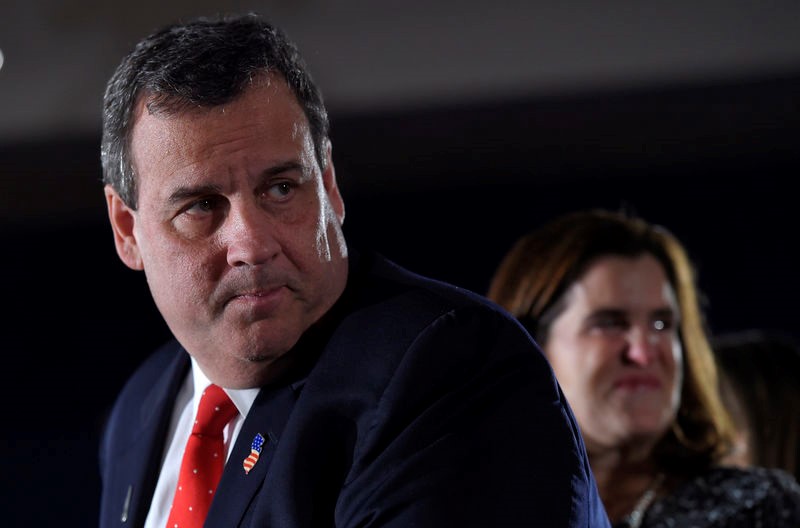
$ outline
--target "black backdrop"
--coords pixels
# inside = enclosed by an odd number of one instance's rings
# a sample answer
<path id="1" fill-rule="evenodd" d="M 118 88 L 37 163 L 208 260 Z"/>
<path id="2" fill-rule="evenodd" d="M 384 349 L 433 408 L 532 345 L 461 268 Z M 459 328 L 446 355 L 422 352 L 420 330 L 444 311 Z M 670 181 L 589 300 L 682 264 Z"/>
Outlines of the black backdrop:
<path id="1" fill-rule="evenodd" d="M 353 245 L 373 247 L 411 269 L 483 293 L 498 260 L 518 235 L 559 213 L 586 207 L 628 208 L 671 229 L 685 243 L 697 266 L 711 328 L 717 332 L 755 327 L 775 329 L 800 336 L 795 323 L 798 267 L 794 181 L 800 167 L 800 75 L 793 77 L 511 101 L 496 101 L 360 115 L 331 113 L 334 161 L 347 206 L 345 232 Z M 2 230 L 5 364 L 2 470 L 3 484 L 0 518 L 16 526 L 96 526 L 99 484 L 96 462 L 98 435 L 103 416 L 131 369 L 168 334 L 153 305 L 142 275 L 128 270 L 116 259 L 99 181 L 98 135 L 0 146 L 0 172 L 6 192 Z M 26 205 L 49 201 L 49 212 L 25 215 Z"/>

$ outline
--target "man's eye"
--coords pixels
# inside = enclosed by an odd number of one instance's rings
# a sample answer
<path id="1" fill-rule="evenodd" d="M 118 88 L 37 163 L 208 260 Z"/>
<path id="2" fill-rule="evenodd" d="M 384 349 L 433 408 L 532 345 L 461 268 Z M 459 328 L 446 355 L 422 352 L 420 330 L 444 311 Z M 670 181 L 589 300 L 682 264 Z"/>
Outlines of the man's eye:
<path id="1" fill-rule="evenodd" d="M 280 182 L 270 186 L 267 190 L 267 193 L 271 199 L 282 199 L 291 194 L 295 186 L 290 182 Z"/>
<path id="2" fill-rule="evenodd" d="M 211 197 L 198 200 L 189 205 L 185 210 L 186 213 L 191 214 L 197 215 L 204 214 L 211 212 L 218 206 L 219 200 Z"/>

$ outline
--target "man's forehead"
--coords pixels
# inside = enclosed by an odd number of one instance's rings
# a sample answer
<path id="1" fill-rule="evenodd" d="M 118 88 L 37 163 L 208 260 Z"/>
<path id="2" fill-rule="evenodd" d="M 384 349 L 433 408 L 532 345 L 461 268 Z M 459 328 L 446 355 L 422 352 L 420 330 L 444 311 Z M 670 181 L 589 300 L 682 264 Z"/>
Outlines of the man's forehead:
<path id="1" fill-rule="evenodd" d="M 145 122 L 161 127 L 190 129 L 195 124 L 201 127 L 207 127 L 210 121 L 231 116 L 230 123 L 250 121 L 252 125 L 291 121 L 291 134 L 296 135 L 302 132 L 310 132 L 310 125 L 302 107 L 287 84 L 280 78 L 276 79 L 270 78 L 259 81 L 254 81 L 235 97 L 222 103 L 206 106 L 189 103 L 183 98 L 169 98 L 153 93 L 142 93 L 135 104 L 131 116 L 131 140 L 139 131 L 140 125 Z M 226 123 L 219 121 L 217 125 Z"/>

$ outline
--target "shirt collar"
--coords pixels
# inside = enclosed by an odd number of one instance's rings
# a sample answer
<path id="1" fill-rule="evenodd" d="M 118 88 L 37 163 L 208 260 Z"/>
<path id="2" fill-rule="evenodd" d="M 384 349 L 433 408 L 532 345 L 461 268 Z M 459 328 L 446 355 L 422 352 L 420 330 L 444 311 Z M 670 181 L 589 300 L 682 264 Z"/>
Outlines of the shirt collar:
<path id="1" fill-rule="evenodd" d="M 241 417 L 246 417 L 261 388 L 241 389 L 231 389 L 223 387 L 224 392 L 229 396 L 236 407 Z M 192 375 L 192 381 L 194 390 L 193 395 L 193 411 L 192 416 L 196 415 L 199 404 L 200 397 L 203 391 L 211 382 L 202 370 L 194 357 L 190 356 L 192 367 L 191 371 Z"/>

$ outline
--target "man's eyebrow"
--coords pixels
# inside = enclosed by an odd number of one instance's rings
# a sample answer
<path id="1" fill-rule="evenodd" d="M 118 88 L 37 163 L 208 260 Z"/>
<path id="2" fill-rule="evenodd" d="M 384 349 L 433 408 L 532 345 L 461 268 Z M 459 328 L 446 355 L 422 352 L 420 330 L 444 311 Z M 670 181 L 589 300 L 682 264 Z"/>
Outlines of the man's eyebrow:
<path id="1" fill-rule="evenodd" d="M 179 204 L 189 199 L 204 195 L 219 194 L 221 191 L 221 187 L 217 185 L 209 184 L 208 185 L 192 186 L 183 186 L 176 189 L 170 194 L 168 201 L 171 205 Z"/>
<path id="2" fill-rule="evenodd" d="M 270 167 L 262 173 L 266 176 L 273 176 L 280 173 L 293 170 L 299 170 L 303 173 L 306 173 L 307 169 L 307 166 L 295 160 L 291 160 L 276 164 Z"/>
<path id="3" fill-rule="evenodd" d="M 173 205 L 182 203 L 188 199 L 195 198 L 199 196 L 218 194 L 222 193 L 222 187 L 214 184 L 205 184 L 207 185 L 189 186 L 183 186 L 179 187 L 172 192 L 169 197 L 168 202 Z M 262 172 L 262 177 L 269 177 L 293 170 L 297 170 L 306 175 L 309 169 L 307 165 L 293 160 L 275 164 Z"/>

